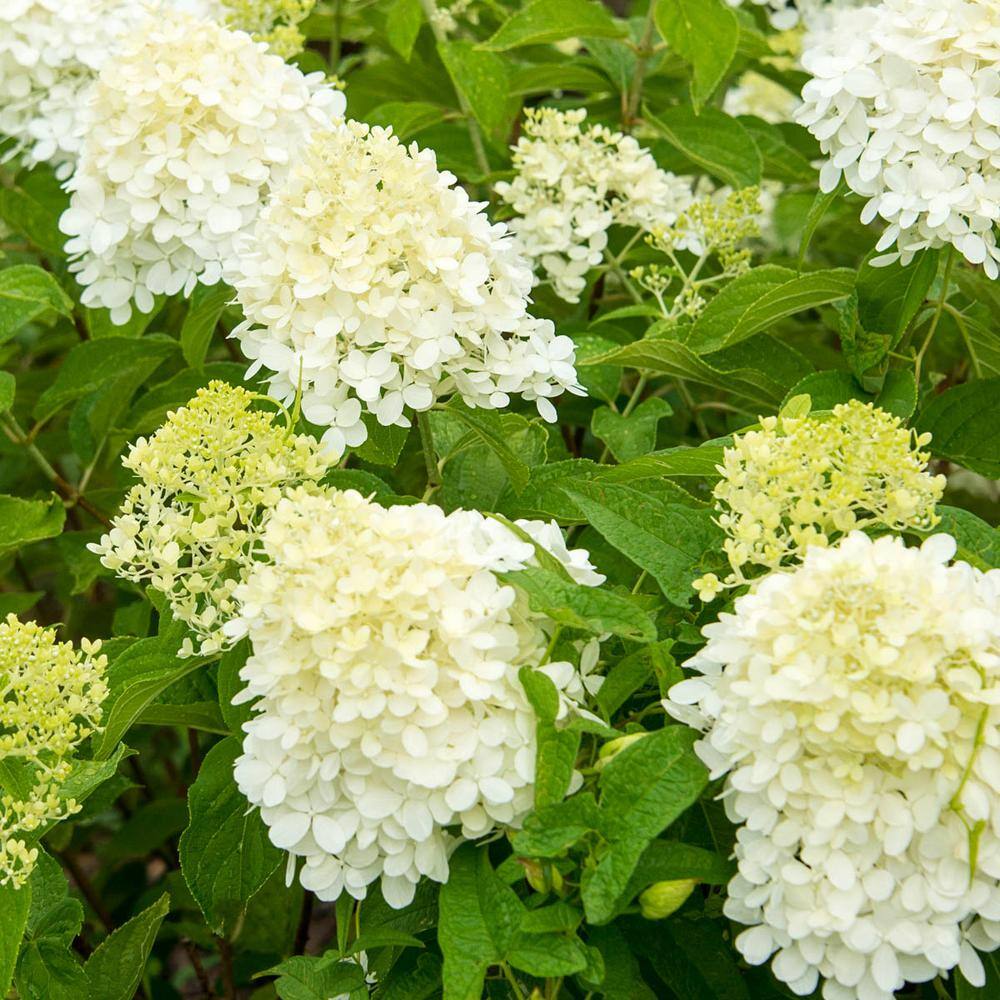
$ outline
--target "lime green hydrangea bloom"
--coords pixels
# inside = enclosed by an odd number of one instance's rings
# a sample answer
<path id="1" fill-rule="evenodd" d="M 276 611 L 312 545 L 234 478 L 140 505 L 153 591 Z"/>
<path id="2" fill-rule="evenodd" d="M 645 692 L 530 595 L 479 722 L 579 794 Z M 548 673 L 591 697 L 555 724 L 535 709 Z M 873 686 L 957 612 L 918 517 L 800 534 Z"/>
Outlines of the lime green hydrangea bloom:
<path id="1" fill-rule="evenodd" d="M 908 529 L 929 530 L 939 522 L 934 509 L 945 488 L 946 477 L 927 473 L 929 434 L 917 435 L 898 418 L 870 404 L 855 400 L 836 406 L 831 413 L 761 418 L 761 428 L 735 437 L 732 447 L 726 448 L 719 481 L 714 490 L 719 515 L 717 521 L 727 535 L 724 547 L 733 572 L 723 581 L 711 573 L 693 584 L 704 601 L 713 599 L 722 589 L 746 583 L 749 566 L 770 570 L 798 561 L 811 545 L 825 546 L 851 530 L 873 528 L 897 531 Z"/>
<path id="2" fill-rule="evenodd" d="M 99 655 L 100 643 L 83 642 L 81 652 L 70 644 L 57 642 L 54 630 L 21 621 L 11 614 L 0 626 L 0 682 L 4 688 L 0 704 L 0 759 L 11 766 L 11 773 L 30 791 L 0 795 L 0 884 L 22 885 L 30 874 L 39 851 L 29 843 L 30 835 L 80 809 L 74 799 L 61 797 L 60 786 L 71 772 L 71 759 L 75 748 L 98 728 L 107 691 L 105 679 L 106 657 Z"/>
<path id="3" fill-rule="evenodd" d="M 275 423 L 275 413 L 251 409 L 255 393 L 217 381 L 202 389 L 187 406 L 169 414 L 166 422 L 151 438 L 137 440 L 122 463 L 141 480 L 128 493 L 110 531 L 91 549 L 100 555 L 104 565 L 129 581 L 150 585 L 168 598 L 174 616 L 189 625 L 200 638 L 200 652 L 210 654 L 226 644 L 222 628 L 236 609 L 232 594 L 247 572 L 270 512 L 287 489 L 317 483 L 331 465 L 314 439 Z M 190 655 L 195 649 L 187 642 L 181 655 Z"/>
<path id="4" fill-rule="evenodd" d="M 316 0 L 223 0 L 226 22 L 231 26 L 247 32 L 257 40 L 266 42 L 272 51 L 287 59 L 303 51 L 305 39 L 298 26 L 312 12 Z"/>

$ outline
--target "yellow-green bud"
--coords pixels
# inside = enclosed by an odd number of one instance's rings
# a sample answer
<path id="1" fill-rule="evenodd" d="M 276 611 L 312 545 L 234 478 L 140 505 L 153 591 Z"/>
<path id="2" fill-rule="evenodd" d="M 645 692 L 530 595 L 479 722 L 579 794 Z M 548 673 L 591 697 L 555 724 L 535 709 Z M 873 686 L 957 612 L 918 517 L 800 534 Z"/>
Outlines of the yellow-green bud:
<path id="1" fill-rule="evenodd" d="M 646 918 L 652 920 L 664 919 L 680 908 L 690 895 L 698 883 L 698 879 L 681 879 L 657 882 L 639 895 L 639 904 L 642 915 Z"/>

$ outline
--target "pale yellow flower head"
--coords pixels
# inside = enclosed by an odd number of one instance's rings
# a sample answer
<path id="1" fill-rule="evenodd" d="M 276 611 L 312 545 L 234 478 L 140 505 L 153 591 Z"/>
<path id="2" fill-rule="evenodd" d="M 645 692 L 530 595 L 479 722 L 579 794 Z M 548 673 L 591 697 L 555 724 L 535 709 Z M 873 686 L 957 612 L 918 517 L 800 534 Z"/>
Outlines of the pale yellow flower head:
<path id="1" fill-rule="evenodd" d="M 230 27 L 245 31 L 252 35 L 256 40 L 266 42 L 271 50 L 286 59 L 296 55 L 304 49 L 305 39 L 298 26 L 312 12 L 316 0 L 222 0 L 226 24 Z"/>
<path id="2" fill-rule="evenodd" d="M 929 435 L 916 436 L 899 418 L 869 404 L 855 400 L 836 406 L 832 413 L 762 418 L 760 429 L 736 436 L 732 447 L 726 449 L 720 479 L 714 490 L 721 526 L 727 535 L 725 549 L 733 572 L 724 580 L 704 578 L 694 583 L 705 600 L 710 600 L 724 587 L 747 583 L 746 571 L 752 566 L 770 570 L 800 561 L 807 547 L 825 545 L 854 529 L 880 528 L 891 531 L 932 529 L 939 521 L 934 509 L 945 487 L 945 478 L 927 473 L 928 453 L 919 450 L 929 442 Z"/>
<path id="3" fill-rule="evenodd" d="M 94 548 L 107 568 L 136 583 L 147 583 L 168 597 L 174 616 L 188 624 L 201 638 L 200 651 L 206 653 L 223 648 L 222 623 L 234 614 L 233 590 L 245 576 L 269 513 L 288 488 L 316 483 L 330 466 L 316 441 L 275 422 L 275 413 L 251 409 L 255 393 L 217 381 L 200 390 L 187 406 L 170 414 L 165 424 L 150 438 L 137 440 L 123 462 L 140 480 L 126 496 L 112 529 Z"/>
<path id="4" fill-rule="evenodd" d="M 77 802 L 59 796 L 60 785 L 70 773 L 70 759 L 76 747 L 97 729 L 102 715 L 101 705 L 108 692 L 105 677 L 107 658 L 99 654 L 100 643 L 84 643 L 82 652 L 56 640 L 54 630 L 21 621 L 11 614 L 0 626 L 0 682 L 4 691 L 0 703 L 0 757 L 31 789 L 26 795 L 5 794 L 0 799 L 0 886 L 10 882 L 19 887 L 30 874 L 39 852 L 24 837 L 77 811 Z"/>

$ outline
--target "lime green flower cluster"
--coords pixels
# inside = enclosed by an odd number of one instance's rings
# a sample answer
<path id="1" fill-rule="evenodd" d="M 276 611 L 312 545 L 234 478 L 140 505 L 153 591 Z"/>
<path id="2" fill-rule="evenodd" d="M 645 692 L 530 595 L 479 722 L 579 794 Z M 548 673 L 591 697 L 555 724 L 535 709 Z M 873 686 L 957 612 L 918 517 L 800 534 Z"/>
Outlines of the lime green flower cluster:
<path id="1" fill-rule="evenodd" d="M 275 422 L 275 413 L 250 409 L 257 394 L 217 381 L 202 389 L 188 405 L 168 415 L 166 423 L 150 438 L 137 440 L 122 463 L 141 480 L 128 493 L 110 532 L 91 548 L 107 567 L 129 581 L 148 584 L 168 597 L 173 614 L 200 636 L 200 653 L 216 652 L 226 644 L 221 625 L 234 613 L 233 592 L 247 572 L 270 512 L 288 489 L 316 483 L 331 465 L 313 438 L 297 434 Z M 194 653 L 192 643 L 186 642 L 181 655 Z"/>
<path id="2" fill-rule="evenodd" d="M 719 512 L 718 522 L 727 535 L 724 547 L 733 572 L 723 582 L 711 573 L 693 583 L 703 600 L 712 600 L 722 589 L 747 583 L 743 568 L 753 566 L 772 570 L 800 559 L 809 546 L 825 546 L 851 530 L 879 527 L 893 532 L 908 529 L 930 530 L 939 520 L 934 509 L 942 495 L 946 479 L 926 472 L 928 434 L 916 436 L 900 419 L 870 404 L 855 400 L 836 406 L 832 413 L 762 418 L 761 429 L 736 436 L 732 447 L 726 449 L 720 479 L 714 490 Z"/>
<path id="3" fill-rule="evenodd" d="M 54 631 L 30 622 L 24 624 L 11 614 L 0 626 L 0 682 L 4 691 L 0 703 L 0 759 L 10 766 L 6 773 L 15 778 L 0 799 L 0 885 L 21 886 L 30 874 L 39 852 L 26 838 L 50 824 L 70 816 L 80 808 L 75 800 L 60 796 L 60 786 L 70 774 L 72 754 L 77 746 L 98 728 L 107 691 L 105 680 L 106 657 L 99 655 L 100 643 L 83 641 L 81 652 L 68 643 L 57 643 Z"/>
<path id="4" fill-rule="evenodd" d="M 223 0 L 227 25 L 246 31 L 259 41 L 266 42 L 272 51 L 286 59 L 290 58 L 303 51 L 305 39 L 298 25 L 307 18 L 314 8 L 316 0 Z"/>
<path id="5" fill-rule="evenodd" d="M 642 265 L 630 271 L 631 277 L 656 298 L 666 319 L 694 318 L 701 312 L 707 301 L 704 293 L 745 272 L 750 266 L 752 252 L 743 244 L 760 235 L 761 202 L 759 187 L 749 187 L 734 191 L 720 190 L 691 202 L 672 225 L 654 227 L 646 237 L 646 243 L 666 257 L 669 263 Z M 668 307 L 664 297 L 676 277 L 682 284 Z M 687 268 L 678 256 L 679 251 L 688 251 L 696 256 L 694 264 Z M 704 270 L 705 264 L 714 256 L 720 265 L 711 274 Z"/>

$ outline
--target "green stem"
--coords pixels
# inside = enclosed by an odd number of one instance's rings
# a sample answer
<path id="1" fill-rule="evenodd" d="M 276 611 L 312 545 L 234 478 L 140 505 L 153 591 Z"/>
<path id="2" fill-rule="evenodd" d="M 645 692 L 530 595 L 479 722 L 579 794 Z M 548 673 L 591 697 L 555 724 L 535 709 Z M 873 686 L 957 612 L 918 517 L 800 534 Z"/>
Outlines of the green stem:
<path id="1" fill-rule="evenodd" d="M 515 997 L 519 1000 L 526 1000 L 525 995 L 515 977 L 509 965 L 505 962 L 501 962 L 500 967 L 504 975 L 511 987 Z"/>
<path id="2" fill-rule="evenodd" d="M 333 0 L 332 23 L 331 34 L 329 46 L 329 60 L 331 71 L 336 74 L 341 60 L 342 38 L 342 0 Z"/>
<path id="3" fill-rule="evenodd" d="M 465 118 L 478 167 L 484 177 L 490 174 L 491 169 L 482 136 L 470 105 L 459 88 L 454 87 L 460 108 Z M 438 11 L 435 0 L 421 0 L 421 4 L 424 10 L 426 18 L 439 48 L 447 44 L 448 40 L 446 35 L 439 25 L 437 17 Z"/>
<path id="4" fill-rule="evenodd" d="M 609 268 L 616 276 L 622 285 L 636 304 L 642 304 L 643 300 L 641 295 L 623 271 L 617 258 L 613 257 L 609 252 L 605 251 L 605 258 Z"/>
<path id="5" fill-rule="evenodd" d="M 636 50 L 637 57 L 636 66 L 629 88 L 629 94 L 625 109 L 623 125 L 627 128 L 631 127 L 637 116 L 648 62 L 654 51 L 652 42 L 655 31 L 655 23 L 654 18 L 656 7 L 656 0 L 649 0 L 648 8 L 642 36 Z"/>
<path id="6" fill-rule="evenodd" d="M 946 252 L 945 265 L 940 294 L 934 314 L 927 334 L 921 346 L 914 359 L 915 373 L 915 379 L 919 387 L 923 359 L 932 341 L 944 312 L 949 291 L 950 281 L 955 260 L 955 253 L 954 246 L 949 245 Z"/>
<path id="7" fill-rule="evenodd" d="M 440 486 L 440 472 L 434 446 L 432 429 L 430 423 L 428 412 L 421 412 L 416 415 L 427 477 L 426 489 L 422 499 L 427 500 Z"/>

